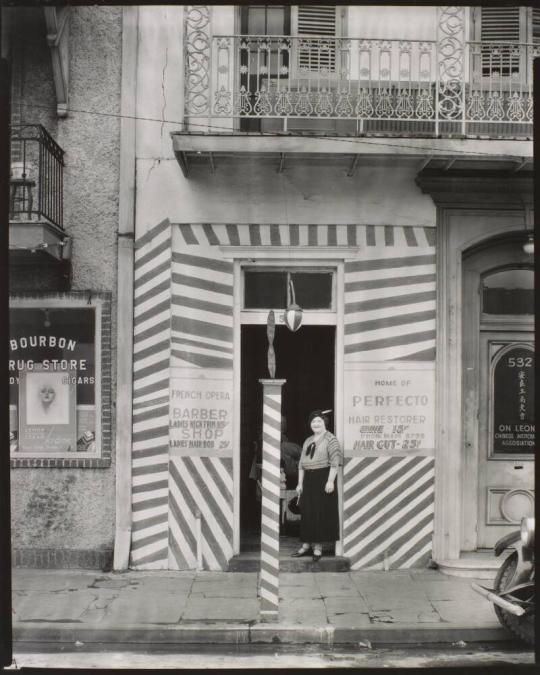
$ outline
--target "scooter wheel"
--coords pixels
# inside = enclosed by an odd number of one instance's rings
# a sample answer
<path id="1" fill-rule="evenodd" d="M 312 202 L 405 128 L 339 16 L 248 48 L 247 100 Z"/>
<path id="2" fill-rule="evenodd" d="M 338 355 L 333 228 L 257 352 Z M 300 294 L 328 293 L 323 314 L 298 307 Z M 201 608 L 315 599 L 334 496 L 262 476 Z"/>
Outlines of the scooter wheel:
<path id="1" fill-rule="evenodd" d="M 535 642 L 535 615 L 534 611 L 521 616 L 517 616 L 508 612 L 495 604 L 494 609 L 501 624 L 516 636 L 528 644 L 534 646 Z M 517 563 L 518 557 L 516 552 L 507 557 L 501 566 L 496 576 L 494 583 L 494 589 L 497 593 L 505 590 L 513 576 Z M 534 590 L 527 592 L 533 597 L 523 598 L 523 600 L 532 600 L 534 606 Z"/>

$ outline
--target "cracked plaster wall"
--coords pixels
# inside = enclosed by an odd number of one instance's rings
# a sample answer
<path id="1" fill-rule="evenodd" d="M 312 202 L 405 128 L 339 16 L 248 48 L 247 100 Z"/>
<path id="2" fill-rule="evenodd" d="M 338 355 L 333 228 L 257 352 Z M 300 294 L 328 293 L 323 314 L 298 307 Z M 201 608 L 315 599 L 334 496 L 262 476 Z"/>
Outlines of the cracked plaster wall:
<path id="1" fill-rule="evenodd" d="M 120 125 L 118 116 L 120 109 L 122 11 L 120 7 L 71 7 L 70 26 L 69 101 L 72 112 L 64 119 L 40 112 L 25 121 L 43 123 L 65 151 L 64 194 L 64 228 L 73 238 L 73 290 L 112 291 L 112 363 L 116 363 L 115 346 L 116 235 L 118 224 Z M 20 468 L 11 471 L 12 547 L 23 548 L 109 549 L 113 546 L 115 507 L 115 467 L 114 454 L 110 468 L 92 469 Z M 40 105 L 55 106 L 50 55 L 46 46 L 42 8 L 32 10 L 36 28 L 26 63 L 27 79 L 26 96 Z M 33 281 L 33 290 L 48 290 L 42 278 L 40 287 Z M 115 435 L 115 417 L 113 408 L 112 430 L 113 448 Z M 94 111 L 108 114 L 99 116 L 76 111 Z M 113 372 L 112 401 L 115 396 Z"/>
<path id="2" fill-rule="evenodd" d="M 436 218 L 436 209 L 429 195 L 424 195 L 415 184 L 416 166 L 393 166 L 395 159 L 390 157 L 384 166 L 359 166 L 352 177 L 347 177 L 348 163 L 343 159 L 341 163 L 319 162 L 286 167 L 282 174 L 277 173 L 277 161 L 263 161 L 244 157 L 235 161 L 217 160 L 214 174 L 207 163 L 193 166 L 186 180 L 175 160 L 138 160 L 137 223 L 139 236 L 166 217 L 173 222 L 296 223 L 304 224 L 354 223 L 433 226 Z"/>
<path id="3" fill-rule="evenodd" d="M 182 174 L 173 154 L 170 132 L 180 130 L 183 117 L 183 71 L 182 39 L 183 7 L 139 7 L 137 98 L 137 156 L 136 231 L 138 237 L 167 217 L 173 222 L 358 223 L 434 226 L 436 216 L 435 206 L 429 196 L 423 195 L 414 182 L 416 167 L 396 165 L 396 158 L 389 157 L 385 165 L 376 167 L 372 164 L 359 165 L 354 177 L 347 177 L 348 161 L 343 159 L 339 163 L 315 161 L 294 166 L 286 158 L 284 173 L 277 173 L 277 161 L 267 162 L 245 156 L 234 161 L 218 159 L 213 174 L 208 163 L 193 166 L 187 179 Z M 211 6 L 213 34 L 233 34 L 235 27 L 235 8 L 230 6 Z M 228 121 L 219 120 L 220 126 Z"/>

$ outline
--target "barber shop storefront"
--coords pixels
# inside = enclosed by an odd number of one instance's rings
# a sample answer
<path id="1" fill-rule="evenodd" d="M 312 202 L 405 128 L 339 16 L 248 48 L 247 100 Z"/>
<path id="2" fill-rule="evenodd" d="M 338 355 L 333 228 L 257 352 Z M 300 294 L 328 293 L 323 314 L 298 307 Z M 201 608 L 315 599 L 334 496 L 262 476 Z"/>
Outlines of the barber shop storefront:
<path id="1" fill-rule="evenodd" d="M 130 562 L 133 567 L 236 569 L 235 560 L 259 554 L 261 537 L 261 450 L 263 442 L 263 379 L 273 377 L 281 384 L 278 415 L 281 453 L 280 512 L 280 547 L 285 552 L 298 544 L 298 511 L 289 507 L 296 483 L 294 460 L 310 430 L 307 417 L 313 409 L 328 409 L 328 427 L 342 443 L 343 463 L 339 473 L 340 540 L 325 548 L 324 557 L 346 560 L 351 569 L 392 569 L 424 566 L 435 557 L 436 511 L 455 510 L 440 527 L 451 527 L 461 508 L 478 512 L 478 529 L 471 517 L 453 551 L 440 546 L 439 563 L 492 547 L 496 539 L 532 510 L 533 408 L 532 263 L 519 230 L 490 237 L 491 220 L 477 228 L 476 243 L 451 248 L 451 255 L 462 267 L 462 289 L 444 302 L 458 304 L 462 313 L 461 354 L 450 357 L 445 349 L 437 366 L 436 347 L 446 341 L 437 331 L 437 278 L 435 228 L 337 225 L 259 225 L 162 223 L 143 236 L 137 249 L 134 352 L 133 537 Z M 450 404 L 436 398 L 452 394 L 442 383 L 453 373 L 463 371 L 463 388 Z M 460 399 L 464 411 L 452 421 L 455 446 L 440 437 Z M 452 236 L 469 241 L 464 217 L 447 227 Z M 269 346 L 275 354 L 275 374 L 269 373 Z M 439 314 L 450 309 L 439 303 Z M 446 475 L 437 474 L 437 461 Z"/>

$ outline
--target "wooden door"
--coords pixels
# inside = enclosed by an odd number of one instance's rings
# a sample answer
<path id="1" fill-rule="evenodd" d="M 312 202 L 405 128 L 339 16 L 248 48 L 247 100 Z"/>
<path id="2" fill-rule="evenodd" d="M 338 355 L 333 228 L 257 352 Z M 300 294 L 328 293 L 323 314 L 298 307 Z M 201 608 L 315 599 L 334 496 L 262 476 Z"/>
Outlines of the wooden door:
<path id="1" fill-rule="evenodd" d="M 534 510 L 534 353 L 533 330 L 534 311 L 533 264 L 531 257 L 523 251 L 522 242 L 507 240 L 477 249 L 464 256 L 462 319 L 463 355 L 462 408 L 463 412 L 462 447 L 462 551 L 492 547 L 501 536 L 515 529 L 522 515 L 532 515 Z"/>

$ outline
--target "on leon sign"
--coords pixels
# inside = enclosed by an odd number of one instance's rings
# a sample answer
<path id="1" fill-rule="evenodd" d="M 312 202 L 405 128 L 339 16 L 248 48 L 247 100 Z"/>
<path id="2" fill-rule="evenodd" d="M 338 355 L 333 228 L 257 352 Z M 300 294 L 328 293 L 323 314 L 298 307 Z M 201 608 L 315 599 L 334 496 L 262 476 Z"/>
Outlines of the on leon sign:
<path id="1" fill-rule="evenodd" d="M 491 382 L 492 392 L 491 396 L 492 414 L 491 432 L 492 436 L 492 451 L 493 455 L 511 454 L 515 455 L 533 453 L 535 444 L 534 387 L 535 356 L 532 345 L 521 343 L 514 343 L 506 346 L 494 357 L 491 370 Z"/>

